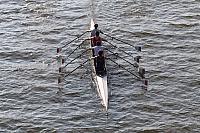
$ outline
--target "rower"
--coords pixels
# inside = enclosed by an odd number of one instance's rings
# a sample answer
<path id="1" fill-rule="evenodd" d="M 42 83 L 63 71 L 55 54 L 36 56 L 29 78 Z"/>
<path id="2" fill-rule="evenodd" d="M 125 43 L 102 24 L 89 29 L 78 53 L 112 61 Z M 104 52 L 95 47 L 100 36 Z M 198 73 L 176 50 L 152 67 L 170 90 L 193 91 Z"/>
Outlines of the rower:
<path id="1" fill-rule="evenodd" d="M 96 68 L 95 66 L 96 70 L 96 74 L 102 76 L 104 76 L 106 74 L 105 61 L 104 52 L 103 51 L 99 51 L 98 54 L 98 56 L 96 62 Z"/>
<path id="2" fill-rule="evenodd" d="M 91 37 L 94 37 L 95 36 L 97 31 L 103 34 L 103 32 L 102 31 L 98 29 L 98 24 L 96 24 L 95 23 L 94 28 L 91 32 Z"/>
<path id="3" fill-rule="evenodd" d="M 103 51 L 104 49 L 104 48 L 101 44 L 101 42 L 96 42 L 96 46 L 92 47 L 93 50 L 94 48 L 94 56 L 98 56 L 99 51 Z"/>
<path id="4" fill-rule="evenodd" d="M 102 38 L 99 36 L 100 32 L 98 31 L 96 31 L 96 35 L 90 39 L 92 39 L 92 46 L 96 46 L 97 44 L 95 43 L 100 42 L 102 45 L 102 41 L 107 41 L 107 40 Z"/>
<path id="5" fill-rule="evenodd" d="M 94 37 L 92 37 L 92 46 L 96 46 L 97 41 L 98 42 L 102 43 L 102 39 L 99 35 L 99 31 L 96 31 L 96 33 Z"/>
<path id="6" fill-rule="evenodd" d="M 94 64 L 96 67 L 96 63 L 97 57 L 99 53 L 99 51 L 103 51 L 104 49 L 104 48 L 99 41 L 98 43 L 97 41 L 97 45 L 91 48 L 93 52 L 93 57 L 95 57 L 94 60 Z"/>
<path id="7" fill-rule="evenodd" d="M 97 46 L 97 42 L 101 44 L 98 45 L 102 45 L 102 41 L 108 41 L 104 39 L 99 36 L 99 31 L 96 31 L 96 36 L 95 37 L 91 37 L 91 47 Z M 93 56 L 96 56 L 98 52 L 95 54 L 94 48 L 93 50 L 92 48 Z"/>
<path id="8" fill-rule="evenodd" d="M 94 37 L 95 36 L 97 31 L 100 32 L 98 28 L 98 24 L 96 24 L 95 23 L 94 28 L 91 32 L 91 37 Z"/>

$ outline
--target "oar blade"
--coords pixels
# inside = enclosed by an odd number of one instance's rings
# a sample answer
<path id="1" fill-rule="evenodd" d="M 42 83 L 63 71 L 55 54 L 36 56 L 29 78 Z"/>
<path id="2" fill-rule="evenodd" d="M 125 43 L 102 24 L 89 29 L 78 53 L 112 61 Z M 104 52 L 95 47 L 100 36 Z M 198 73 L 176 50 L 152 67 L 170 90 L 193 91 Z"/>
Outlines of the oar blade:
<path id="1" fill-rule="evenodd" d="M 61 82 L 61 77 L 58 77 L 58 84 L 62 83 Z"/>
<path id="2" fill-rule="evenodd" d="M 141 52 L 142 48 L 141 46 L 135 46 L 135 49 L 139 52 Z"/>
<path id="3" fill-rule="evenodd" d="M 62 49 L 63 48 L 57 48 L 57 53 L 60 53 Z"/>

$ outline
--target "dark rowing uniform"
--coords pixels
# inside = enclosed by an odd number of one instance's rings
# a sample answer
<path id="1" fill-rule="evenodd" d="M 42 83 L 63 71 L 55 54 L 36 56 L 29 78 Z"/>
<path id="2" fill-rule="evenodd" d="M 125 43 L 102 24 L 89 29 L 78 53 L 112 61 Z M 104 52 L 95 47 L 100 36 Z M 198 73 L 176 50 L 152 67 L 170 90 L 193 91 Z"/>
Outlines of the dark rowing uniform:
<path id="1" fill-rule="evenodd" d="M 106 74 L 105 61 L 105 57 L 103 56 L 98 56 L 96 60 L 96 74 L 102 76 L 104 76 Z"/>

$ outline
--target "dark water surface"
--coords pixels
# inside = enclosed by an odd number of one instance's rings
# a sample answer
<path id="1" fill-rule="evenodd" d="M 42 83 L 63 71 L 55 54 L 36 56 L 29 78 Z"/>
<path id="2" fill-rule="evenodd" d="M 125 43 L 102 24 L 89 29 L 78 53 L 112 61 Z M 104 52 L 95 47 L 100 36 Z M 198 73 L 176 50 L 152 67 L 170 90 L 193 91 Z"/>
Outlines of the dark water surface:
<path id="1" fill-rule="evenodd" d="M 99 1 L 85 0 L 78 1 L 68 0 L 43 0 L 39 1 L 33 0 L 0 0 L 0 7 L 0 97 L 0 132 L 39 132 L 43 133 L 56 132 L 60 133 L 67 132 L 86 132 L 119 133 L 123 132 L 132 133 L 196 133 L 200 132 L 200 58 L 200 0 L 175 0 L 171 1 L 167 0 L 145 0 L 141 1 L 137 0 L 103 0 Z M 110 71 L 109 78 L 109 87 L 112 91 L 109 108 L 108 115 L 103 111 L 99 99 L 93 86 L 87 68 L 80 69 L 67 78 L 65 82 L 60 85 L 57 84 L 58 70 L 58 64 L 54 61 L 56 58 L 56 48 L 63 45 L 74 38 L 88 29 L 91 17 L 94 17 L 103 31 L 113 36 L 120 38 L 134 45 L 143 45 L 141 65 L 145 67 L 150 83 L 147 91 L 141 88 L 141 83 L 136 80 L 133 76 L 119 68 L 111 62 L 107 62 Z M 134 54 L 134 48 L 116 41 L 112 42 L 127 52 Z M 67 47 L 67 52 L 72 51 L 80 40 Z M 77 62 L 69 67 L 69 71 L 82 62 L 82 59 L 78 59 Z M 77 56 L 76 54 L 69 57 L 71 59 Z M 120 63 L 123 60 L 116 60 Z M 132 57 L 126 57 L 131 60 Z"/>

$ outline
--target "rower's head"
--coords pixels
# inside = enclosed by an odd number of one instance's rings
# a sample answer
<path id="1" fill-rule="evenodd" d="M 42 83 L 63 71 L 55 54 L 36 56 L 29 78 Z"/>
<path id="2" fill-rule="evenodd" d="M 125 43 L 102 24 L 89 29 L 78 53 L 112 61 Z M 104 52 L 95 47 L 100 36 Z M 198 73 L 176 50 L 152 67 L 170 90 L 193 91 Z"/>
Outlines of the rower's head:
<path id="1" fill-rule="evenodd" d="M 94 26 L 96 30 L 98 28 L 98 24 L 96 24 Z"/>
<path id="2" fill-rule="evenodd" d="M 100 33 L 98 32 L 100 31 L 96 31 L 96 36 L 98 37 Z"/>
<path id="3" fill-rule="evenodd" d="M 98 52 L 99 56 L 103 56 L 103 51 L 100 51 Z"/>
<path id="4" fill-rule="evenodd" d="M 99 42 L 96 42 L 96 46 L 101 46 L 101 42 L 97 41 Z"/>

